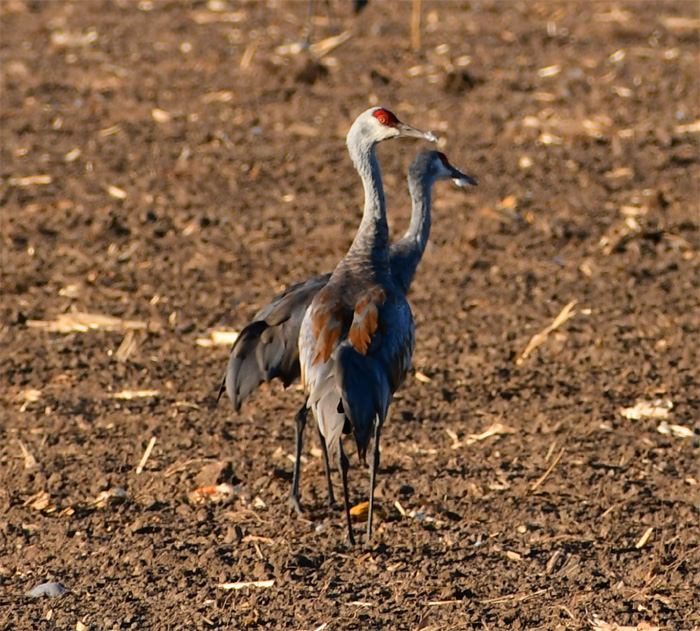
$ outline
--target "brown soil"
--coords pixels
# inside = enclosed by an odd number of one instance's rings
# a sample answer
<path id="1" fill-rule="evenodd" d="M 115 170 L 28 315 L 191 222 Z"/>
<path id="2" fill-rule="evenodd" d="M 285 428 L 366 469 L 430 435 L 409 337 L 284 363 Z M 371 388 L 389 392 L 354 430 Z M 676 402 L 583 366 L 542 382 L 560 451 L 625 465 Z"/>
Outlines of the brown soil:
<path id="1" fill-rule="evenodd" d="M 0 305 L 0 628 L 18 629 L 239 629 L 583 629 L 595 618 L 632 627 L 644 621 L 668 629 L 700 629 L 700 455 L 699 166 L 698 3 L 423 2 L 421 50 L 411 51 L 411 2 L 373 2 L 356 18 L 349 2 L 333 2 L 337 30 L 352 29 L 353 37 L 316 63 L 288 48 L 303 37 L 306 2 L 85 2 L 2 0 L 2 299 Z M 235 415 L 228 401 L 212 407 L 229 348 L 196 344 L 214 328 L 241 329 L 256 309 L 286 285 L 331 268 L 346 251 L 359 220 L 362 192 L 342 141 L 353 117 L 378 102 L 416 126 L 438 132 L 450 161 L 480 180 L 477 190 L 436 186 L 433 236 L 410 295 L 418 331 L 413 367 L 385 428 L 378 491 L 381 510 L 372 544 L 346 545 L 342 510 L 326 508 L 323 468 L 311 430 L 301 473 L 306 517 L 289 514 L 286 501 L 292 471 L 293 415 L 302 398 L 298 389 L 267 388 Z M 379 148 L 393 234 L 406 227 L 409 204 L 403 175 L 423 142 L 386 142 Z M 74 310 L 143 321 L 149 328 L 131 333 L 131 354 L 123 331 L 48 332 L 30 325 Z M 665 421 L 695 431 L 686 437 L 658 432 L 662 418 L 625 419 L 620 409 L 659 398 L 674 403 Z M 576 313 L 518 365 L 516 356 L 574 298 Z M 228 502 L 192 504 L 185 496 L 195 488 L 224 481 L 236 488 Z M 352 500 L 365 501 L 369 478 L 352 451 Z M 25 592 L 50 579 L 69 589 L 60 599 L 28 598 Z M 315 41 L 332 35 L 324 3 L 319 3 Z M 226 591 L 219 583 L 270 580 L 273 586 Z M 500 422 L 510 430 L 467 445 L 467 439 Z M 142 473 L 135 470 L 152 436 L 158 438 Z M 155 393 L 126 401 L 113 395 L 130 389 Z M 127 501 L 95 499 L 120 487 Z"/>

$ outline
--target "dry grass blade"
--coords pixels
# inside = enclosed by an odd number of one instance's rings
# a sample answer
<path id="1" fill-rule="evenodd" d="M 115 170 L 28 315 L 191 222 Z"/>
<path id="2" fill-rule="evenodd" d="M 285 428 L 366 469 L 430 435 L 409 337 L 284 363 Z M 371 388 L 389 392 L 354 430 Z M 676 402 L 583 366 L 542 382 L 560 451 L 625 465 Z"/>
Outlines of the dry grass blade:
<path id="1" fill-rule="evenodd" d="M 23 455 L 24 461 L 24 469 L 31 469 L 37 466 L 37 460 L 31 452 L 27 447 L 22 440 L 17 440 L 18 443 Z"/>
<path id="2" fill-rule="evenodd" d="M 423 373 L 423 372 L 416 370 L 415 375 L 414 375 L 416 380 L 422 383 L 428 383 L 432 381 L 432 378 L 431 378 Z"/>
<path id="3" fill-rule="evenodd" d="M 671 435 L 683 438 L 690 438 L 695 435 L 694 431 L 689 427 L 676 424 L 670 424 L 663 419 L 657 428 L 657 432 L 667 435 Z"/>
<path id="4" fill-rule="evenodd" d="M 205 10 L 196 10 L 189 13 L 190 18 L 198 25 L 206 25 L 214 23 L 239 23 L 245 21 L 247 18 L 247 14 L 245 10 L 242 9 L 234 12 L 229 11 L 221 12 Z"/>
<path id="5" fill-rule="evenodd" d="M 700 119 L 692 123 L 683 125 L 679 125 L 675 127 L 675 132 L 680 134 L 691 133 L 696 133 L 700 132 Z"/>
<path id="6" fill-rule="evenodd" d="M 493 604 L 511 602 L 509 601 L 518 602 L 522 602 L 547 593 L 550 589 L 543 589 L 527 594 L 513 594 L 480 601 L 483 604 Z"/>
<path id="7" fill-rule="evenodd" d="M 413 51 L 418 51 L 421 46 L 421 22 L 422 0 L 413 0 L 411 19 L 411 42 Z"/>
<path id="8" fill-rule="evenodd" d="M 241 59 L 240 65 L 240 69 L 243 71 L 247 70 L 249 67 L 256 49 L 256 46 L 253 44 L 249 44 L 246 49 Z"/>
<path id="9" fill-rule="evenodd" d="M 546 341 L 548 335 L 574 316 L 576 312 L 572 310 L 577 303 L 576 298 L 565 306 L 552 323 L 539 333 L 533 336 L 523 351 L 518 356 L 515 361 L 519 365 L 530 355 L 533 350 Z"/>
<path id="10" fill-rule="evenodd" d="M 126 333 L 120 345 L 114 355 L 115 360 L 118 362 L 124 362 L 138 349 L 139 343 L 134 330 L 130 329 Z"/>
<path id="11" fill-rule="evenodd" d="M 667 17 L 662 17 L 661 20 L 662 24 L 668 29 L 675 32 L 680 32 L 697 31 L 700 27 L 700 20 L 692 18 L 669 16 Z"/>
<path id="12" fill-rule="evenodd" d="M 495 436 L 515 433 L 516 432 L 515 428 L 503 424 L 499 422 L 493 424 L 483 432 L 479 434 L 470 434 L 465 440 L 460 441 L 457 434 L 449 428 L 444 429 L 453 441 L 450 449 L 456 449 L 482 441 L 490 437 Z"/>
<path id="13" fill-rule="evenodd" d="M 664 398 L 658 398 L 650 401 L 637 400 L 634 406 L 619 409 L 620 414 L 625 418 L 632 420 L 639 420 L 645 418 L 662 419 L 666 419 L 673 408 L 673 403 L 670 399 Z"/>
<path id="14" fill-rule="evenodd" d="M 336 36 L 330 37 L 310 46 L 309 51 L 316 59 L 320 59 L 344 43 L 352 37 L 352 33 L 350 31 L 346 31 Z"/>
<path id="15" fill-rule="evenodd" d="M 635 545 L 635 549 L 640 549 L 646 545 L 651 537 L 653 533 L 654 529 L 653 527 L 649 527 L 643 534 L 640 538 Z"/>
<path id="16" fill-rule="evenodd" d="M 141 474 L 146 463 L 149 458 L 153 448 L 156 442 L 156 438 L 154 435 L 150 440 L 136 469 L 136 474 Z"/>
<path id="17" fill-rule="evenodd" d="M 40 185 L 46 185 L 52 183 L 52 177 L 49 175 L 34 175 L 30 176 L 16 178 L 10 178 L 8 182 L 10 186 L 26 187 L 39 184 Z"/>
<path id="18" fill-rule="evenodd" d="M 160 395 L 160 392 L 157 390 L 125 390 L 117 393 L 112 394 L 111 398 L 123 400 L 132 400 L 140 398 L 145 398 L 152 397 Z"/>
<path id="19" fill-rule="evenodd" d="M 539 488 L 549 476 L 557 465 L 563 456 L 565 452 L 565 448 L 562 448 L 557 456 L 549 467 L 543 475 L 533 484 L 531 488 L 531 492 L 533 492 Z"/>
<path id="20" fill-rule="evenodd" d="M 196 338 L 196 344 L 203 347 L 222 346 L 232 346 L 239 334 L 237 331 L 225 330 L 214 330 L 209 333 L 209 337 L 201 338 Z"/>
<path id="21" fill-rule="evenodd" d="M 143 321 L 133 320 L 124 320 L 117 317 L 100 314 L 95 314 L 78 312 L 61 314 L 54 320 L 49 321 L 41 320 L 28 320 L 26 324 L 30 328 L 37 328 L 46 330 L 50 332 L 66 333 L 75 332 L 87 332 L 91 330 L 105 329 L 106 330 L 116 330 L 147 329 L 147 323 Z"/>
<path id="22" fill-rule="evenodd" d="M 272 587 L 275 583 L 274 578 L 270 580 L 239 582 L 221 583 L 217 587 L 227 590 L 238 590 L 242 589 L 246 587 L 267 588 Z"/>

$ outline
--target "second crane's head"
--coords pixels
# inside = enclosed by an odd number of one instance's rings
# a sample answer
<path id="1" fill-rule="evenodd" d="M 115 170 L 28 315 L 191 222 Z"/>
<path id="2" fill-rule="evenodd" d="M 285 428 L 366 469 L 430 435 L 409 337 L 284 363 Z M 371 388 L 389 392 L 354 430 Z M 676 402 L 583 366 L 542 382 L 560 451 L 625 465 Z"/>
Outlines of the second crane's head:
<path id="1" fill-rule="evenodd" d="M 458 186 L 464 186 L 468 184 L 477 185 L 477 181 L 452 165 L 444 154 L 435 150 L 428 150 L 420 153 L 413 161 L 409 168 L 409 180 L 414 180 L 420 182 L 427 178 L 429 184 L 441 180 L 445 180 L 452 179 Z"/>
<path id="2" fill-rule="evenodd" d="M 432 132 L 424 132 L 400 121 L 391 111 L 381 107 L 376 107 L 367 110 L 358 116 L 351 127 L 347 137 L 347 144 L 350 149 L 360 146 L 372 146 L 384 140 L 399 137 L 413 137 L 425 139 L 434 142 L 438 140 Z"/>

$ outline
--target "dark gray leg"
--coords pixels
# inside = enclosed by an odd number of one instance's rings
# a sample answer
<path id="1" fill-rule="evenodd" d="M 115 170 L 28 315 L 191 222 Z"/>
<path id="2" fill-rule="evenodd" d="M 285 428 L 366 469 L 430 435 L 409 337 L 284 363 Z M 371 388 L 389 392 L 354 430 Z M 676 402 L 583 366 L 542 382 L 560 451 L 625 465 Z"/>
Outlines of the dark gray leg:
<path id="1" fill-rule="evenodd" d="M 328 491 L 328 507 L 335 505 L 335 501 L 332 483 L 329 459 L 327 447 L 325 439 L 320 430 L 320 428 L 317 423 L 316 426 L 323 455 L 324 465 Z"/>
<path id="2" fill-rule="evenodd" d="M 336 21 L 332 7 L 331 0 L 326 0 L 327 13 L 328 13 L 330 29 L 333 35 L 337 34 L 338 30 Z"/>
<path id="3" fill-rule="evenodd" d="M 353 533 L 350 512 L 350 508 L 347 475 L 349 467 L 349 462 L 347 457 L 344 452 L 342 444 L 342 436 L 338 442 L 339 469 L 340 469 L 342 481 L 344 497 L 344 502 L 348 531 L 348 537 L 349 541 L 353 546 L 355 543 L 355 539 Z"/>
<path id="4" fill-rule="evenodd" d="M 370 492 L 369 503 L 369 509 L 367 529 L 367 542 L 371 540 L 372 528 L 375 481 L 377 471 L 379 467 L 380 453 L 379 449 L 380 429 L 381 421 L 376 417 L 373 443 L 373 458 L 371 472 Z"/>
<path id="5" fill-rule="evenodd" d="M 309 7 L 307 21 L 306 36 L 304 44 L 304 48 L 308 50 L 311 43 L 312 31 L 312 25 L 314 14 L 314 10 L 315 0 L 309 0 Z"/>
<path id="6" fill-rule="evenodd" d="M 300 502 L 299 483 L 302 447 L 303 441 L 303 432 L 305 427 L 308 411 L 308 409 L 305 402 L 295 416 L 295 458 L 292 487 L 289 498 L 289 505 L 299 514 L 303 514 L 303 509 Z"/>

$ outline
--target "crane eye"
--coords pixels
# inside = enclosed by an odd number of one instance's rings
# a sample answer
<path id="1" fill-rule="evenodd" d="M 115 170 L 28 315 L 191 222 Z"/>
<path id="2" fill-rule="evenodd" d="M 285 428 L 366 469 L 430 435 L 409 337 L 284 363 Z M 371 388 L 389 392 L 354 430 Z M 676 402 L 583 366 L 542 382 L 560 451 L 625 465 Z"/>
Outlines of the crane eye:
<path id="1" fill-rule="evenodd" d="M 438 152 L 438 157 L 444 166 L 449 167 L 450 165 L 448 160 L 444 153 L 440 152 Z"/>
<path id="2" fill-rule="evenodd" d="M 379 109 L 372 114 L 382 125 L 393 127 L 399 122 L 395 115 L 391 112 L 387 110 L 383 109 Z"/>

